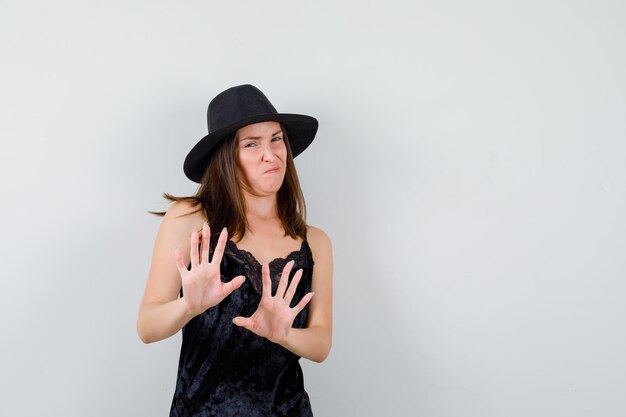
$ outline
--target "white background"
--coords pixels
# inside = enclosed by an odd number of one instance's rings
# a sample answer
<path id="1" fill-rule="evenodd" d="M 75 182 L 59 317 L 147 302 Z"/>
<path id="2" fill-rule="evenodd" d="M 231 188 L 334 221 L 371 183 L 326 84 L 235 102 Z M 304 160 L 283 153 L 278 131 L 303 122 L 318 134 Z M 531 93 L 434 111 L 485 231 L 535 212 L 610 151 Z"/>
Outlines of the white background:
<path id="1" fill-rule="evenodd" d="M 185 178 L 181 167 L 188 150 L 206 133 L 206 107 L 213 96 L 231 86 L 250 82 L 264 91 L 279 111 L 314 115 L 321 123 L 315 142 L 296 161 L 309 209 L 309 222 L 325 230 L 333 241 L 335 260 L 334 346 L 329 359 L 321 364 L 301 360 L 316 416 L 626 416 L 626 254 L 626 6 L 621 1 L 436 1 L 376 2 L 362 1 L 170 1 L 87 2 L 83 1 L 3 1 L 0 6 L 0 189 L 1 195 L 0 416 L 167 416 L 177 373 L 180 334 L 156 344 L 142 345 L 134 326 L 160 219 L 146 212 L 168 207 L 160 194 L 191 195 L 197 186 Z"/>

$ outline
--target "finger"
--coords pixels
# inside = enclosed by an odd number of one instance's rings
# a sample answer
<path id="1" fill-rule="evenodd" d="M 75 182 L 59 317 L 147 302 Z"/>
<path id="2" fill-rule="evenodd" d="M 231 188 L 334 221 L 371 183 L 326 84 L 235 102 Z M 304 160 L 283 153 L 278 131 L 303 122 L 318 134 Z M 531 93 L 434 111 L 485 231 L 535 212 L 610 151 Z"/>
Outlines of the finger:
<path id="1" fill-rule="evenodd" d="M 284 298 L 288 305 L 290 305 L 293 298 L 295 294 L 296 289 L 300 281 L 303 272 L 300 268 L 294 275 L 294 276 L 288 288 Z"/>
<path id="2" fill-rule="evenodd" d="M 253 326 L 253 322 L 252 322 L 251 318 L 247 318 L 239 316 L 233 319 L 233 323 L 238 326 L 241 327 L 248 329 L 248 330 L 252 330 Z"/>
<path id="3" fill-rule="evenodd" d="M 201 256 L 200 263 L 204 262 L 208 262 L 209 258 L 210 236 L 210 228 L 208 223 L 204 223 L 202 230 L 202 237 Z"/>
<path id="4" fill-rule="evenodd" d="M 234 278 L 230 281 L 228 282 L 223 284 L 224 297 L 228 296 L 229 295 L 235 290 L 239 288 L 245 281 L 245 276 L 241 275 Z"/>
<path id="5" fill-rule="evenodd" d="M 277 289 L 276 296 L 282 298 L 284 297 L 287 286 L 288 278 L 295 262 L 294 260 L 287 262 L 282 272 L 278 287 Z"/>
<path id="6" fill-rule="evenodd" d="M 270 281 L 269 265 L 270 264 L 266 263 L 262 265 L 262 297 L 271 297 L 272 295 L 271 280 Z"/>
<path id="7" fill-rule="evenodd" d="M 180 248 L 176 248 L 174 253 L 175 257 L 176 263 L 177 268 L 182 278 L 188 271 L 185 265 L 184 266 L 184 261 L 181 253 L 179 249 Z"/>
<path id="8" fill-rule="evenodd" d="M 215 249 L 212 258 L 211 263 L 219 266 L 221 263 L 223 254 L 228 237 L 228 233 L 226 227 L 224 227 L 221 232 Z"/>
<path id="9" fill-rule="evenodd" d="M 314 294 L 314 292 L 309 292 L 311 293 L 306 294 L 300 301 L 293 309 L 294 315 L 294 317 L 302 311 L 312 298 Z"/>
<path id="10" fill-rule="evenodd" d="M 199 256 L 198 251 L 198 233 L 194 230 L 193 229 L 191 236 L 191 241 L 190 256 L 192 267 L 192 268 L 198 266 L 199 261 L 198 256 Z"/>

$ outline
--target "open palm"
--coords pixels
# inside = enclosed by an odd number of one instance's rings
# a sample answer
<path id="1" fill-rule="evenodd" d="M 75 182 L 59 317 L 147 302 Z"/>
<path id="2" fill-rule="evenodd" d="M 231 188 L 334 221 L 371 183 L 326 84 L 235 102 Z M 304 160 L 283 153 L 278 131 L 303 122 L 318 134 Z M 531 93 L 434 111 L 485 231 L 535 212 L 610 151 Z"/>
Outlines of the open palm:
<path id="1" fill-rule="evenodd" d="M 242 285 L 245 278 L 240 275 L 225 283 L 221 281 L 220 266 L 228 234 L 225 227 L 221 232 L 211 261 L 209 263 L 210 231 L 209 225 L 205 223 L 202 230 L 202 246 L 198 250 L 198 233 L 194 230 L 191 236 L 191 270 L 186 269 L 180 250 L 176 249 L 175 254 L 177 267 L 180 273 L 183 292 L 183 299 L 189 311 L 196 315 L 218 304 L 227 296 Z"/>
<path id="2" fill-rule="evenodd" d="M 247 318 L 239 316 L 233 319 L 234 324 L 247 329 L 275 343 L 281 343 L 286 341 L 295 318 L 311 299 L 313 295 L 312 291 L 305 295 L 295 307 L 291 308 L 290 304 L 302 275 L 302 268 L 296 272 L 288 288 L 287 287 L 288 277 L 295 262 L 290 261 L 283 270 L 276 293 L 272 296 L 269 266 L 266 262 L 262 267 L 262 279 L 263 287 L 261 300 L 257 309 L 253 315 Z"/>

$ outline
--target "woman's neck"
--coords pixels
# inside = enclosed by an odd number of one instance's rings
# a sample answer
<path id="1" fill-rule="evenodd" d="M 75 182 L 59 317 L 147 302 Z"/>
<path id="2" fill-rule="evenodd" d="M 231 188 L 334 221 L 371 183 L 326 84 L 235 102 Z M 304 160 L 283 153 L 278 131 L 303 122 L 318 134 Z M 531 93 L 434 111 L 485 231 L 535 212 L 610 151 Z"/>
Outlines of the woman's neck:
<path id="1" fill-rule="evenodd" d="M 278 219 L 277 206 L 277 197 L 276 193 L 266 196 L 255 196 L 244 192 L 246 204 L 246 215 L 249 221 L 261 221 L 276 220 Z"/>

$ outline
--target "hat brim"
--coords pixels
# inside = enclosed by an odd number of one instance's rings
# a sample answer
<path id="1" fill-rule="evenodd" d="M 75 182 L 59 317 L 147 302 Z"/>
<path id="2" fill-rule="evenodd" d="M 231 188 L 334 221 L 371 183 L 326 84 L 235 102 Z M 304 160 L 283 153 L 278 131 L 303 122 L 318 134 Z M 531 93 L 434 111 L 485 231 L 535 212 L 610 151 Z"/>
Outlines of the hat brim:
<path id="1" fill-rule="evenodd" d="M 282 123 L 286 128 L 292 152 L 294 158 L 304 151 L 312 142 L 316 134 L 318 127 L 318 120 L 310 116 L 298 114 L 275 113 L 273 114 L 254 115 L 240 120 L 208 134 L 201 139 L 191 150 L 186 157 L 184 162 L 183 169 L 186 176 L 191 180 L 199 184 L 205 171 L 211 152 L 220 141 L 226 136 L 242 127 L 255 123 L 266 121 L 276 121 Z"/>

